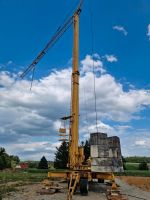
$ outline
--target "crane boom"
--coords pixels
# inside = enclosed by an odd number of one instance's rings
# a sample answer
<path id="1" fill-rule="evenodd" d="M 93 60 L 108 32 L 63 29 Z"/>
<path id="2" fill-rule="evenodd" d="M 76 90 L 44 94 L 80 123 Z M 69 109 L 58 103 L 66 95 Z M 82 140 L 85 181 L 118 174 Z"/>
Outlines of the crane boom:
<path id="1" fill-rule="evenodd" d="M 35 67 L 48 51 L 59 39 L 70 27 L 73 23 L 74 15 L 77 14 L 79 15 L 81 11 L 81 7 L 83 2 L 83 0 L 81 0 L 79 5 L 77 9 L 71 17 L 65 21 L 63 25 L 58 27 L 57 31 L 55 33 L 51 39 L 46 45 L 44 48 L 33 61 L 23 72 L 20 76 L 22 78 L 23 78 L 31 71 L 35 68 Z"/>

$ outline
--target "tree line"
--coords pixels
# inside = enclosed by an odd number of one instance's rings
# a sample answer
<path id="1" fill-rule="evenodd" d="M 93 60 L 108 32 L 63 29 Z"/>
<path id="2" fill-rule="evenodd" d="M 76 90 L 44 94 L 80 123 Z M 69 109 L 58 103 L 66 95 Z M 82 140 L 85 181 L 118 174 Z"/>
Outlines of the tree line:
<path id="1" fill-rule="evenodd" d="M 138 156 L 135 156 L 131 157 L 124 157 L 125 161 L 125 162 L 138 163 L 145 162 L 150 163 L 150 157 L 142 157 Z"/>

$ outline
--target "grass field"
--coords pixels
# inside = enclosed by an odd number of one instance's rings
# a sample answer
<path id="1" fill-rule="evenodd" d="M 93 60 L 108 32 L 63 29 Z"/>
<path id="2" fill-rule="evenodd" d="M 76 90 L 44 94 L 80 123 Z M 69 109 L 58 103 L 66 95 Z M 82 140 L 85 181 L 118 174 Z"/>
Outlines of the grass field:
<path id="1" fill-rule="evenodd" d="M 26 172 L 20 171 L 22 172 L 0 172 L 0 182 L 1 184 L 4 183 L 17 181 L 32 182 L 37 182 L 41 181 L 45 178 L 47 177 L 47 172 L 44 172 L 40 173 L 37 171 L 38 173 L 33 172 L 35 173 Z"/>
<path id="2" fill-rule="evenodd" d="M 125 162 L 126 170 L 138 170 L 139 166 L 139 163 L 133 163 L 127 162 L 126 164 Z"/>
<path id="3" fill-rule="evenodd" d="M 148 170 L 126 170 L 123 172 L 119 173 L 115 173 L 118 177 L 118 175 L 121 176 L 133 176 L 146 177 L 150 177 L 150 170 L 146 171 Z"/>

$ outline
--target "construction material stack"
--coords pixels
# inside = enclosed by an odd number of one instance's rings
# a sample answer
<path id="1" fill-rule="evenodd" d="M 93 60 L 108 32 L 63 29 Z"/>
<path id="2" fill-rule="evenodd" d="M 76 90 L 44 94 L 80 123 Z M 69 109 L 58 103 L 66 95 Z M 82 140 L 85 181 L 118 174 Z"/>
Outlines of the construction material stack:
<path id="1" fill-rule="evenodd" d="M 107 134 L 105 133 L 92 133 L 90 134 L 91 156 L 91 171 L 94 172 L 105 172 L 122 172 L 123 170 L 123 166 L 121 153 L 120 142 L 119 138 L 116 136 L 111 137 L 107 137 Z"/>

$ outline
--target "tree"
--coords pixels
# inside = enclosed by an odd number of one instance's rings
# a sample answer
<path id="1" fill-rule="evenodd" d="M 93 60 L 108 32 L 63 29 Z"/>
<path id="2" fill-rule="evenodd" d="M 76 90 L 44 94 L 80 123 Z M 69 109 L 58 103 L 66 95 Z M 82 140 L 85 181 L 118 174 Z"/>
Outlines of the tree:
<path id="1" fill-rule="evenodd" d="M 43 156 L 40 161 L 38 167 L 40 169 L 48 169 L 48 163 L 45 157 L 46 156 Z"/>
<path id="2" fill-rule="evenodd" d="M 69 150 L 69 146 L 67 142 L 63 141 L 60 146 L 61 147 L 56 147 L 57 150 L 55 154 L 54 167 L 57 169 L 66 169 L 67 167 L 68 160 Z"/>
<path id="3" fill-rule="evenodd" d="M 28 164 L 29 168 L 38 168 L 38 163 L 35 161 L 29 161 Z"/>
<path id="4" fill-rule="evenodd" d="M 126 169 L 126 161 L 124 157 L 122 156 L 123 168 L 125 171 Z"/>
<path id="5" fill-rule="evenodd" d="M 0 147 L 0 170 L 7 168 L 10 168 L 11 166 L 12 161 L 16 161 L 16 163 L 20 163 L 18 162 L 20 161 L 18 156 L 15 156 L 11 155 L 11 156 L 6 153 L 5 148 Z"/>
<path id="6" fill-rule="evenodd" d="M 83 142 L 84 149 L 85 161 L 90 157 L 90 144 L 89 140 L 86 140 L 84 145 L 84 143 Z"/>
<path id="7" fill-rule="evenodd" d="M 6 166 L 4 161 L 4 157 L 2 156 L 0 156 L 0 170 L 4 170 L 2 169 L 6 168 Z"/>
<path id="8" fill-rule="evenodd" d="M 16 164 L 19 164 L 20 160 L 18 156 L 10 155 L 10 159 L 16 162 Z"/>
<path id="9" fill-rule="evenodd" d="M 0 150 L 0 170 L 2 170 L 6 168 L 10 168 L 11 166 L 11 161 L 10 156 L 6 153 L 5 149 L 1 147 Z"/>
<path id="10" fill-rule="evenodd" d="M 148 166 L 146 162 L 141 162 L 139 165 L 139 170 L 149 170 Z"/>

